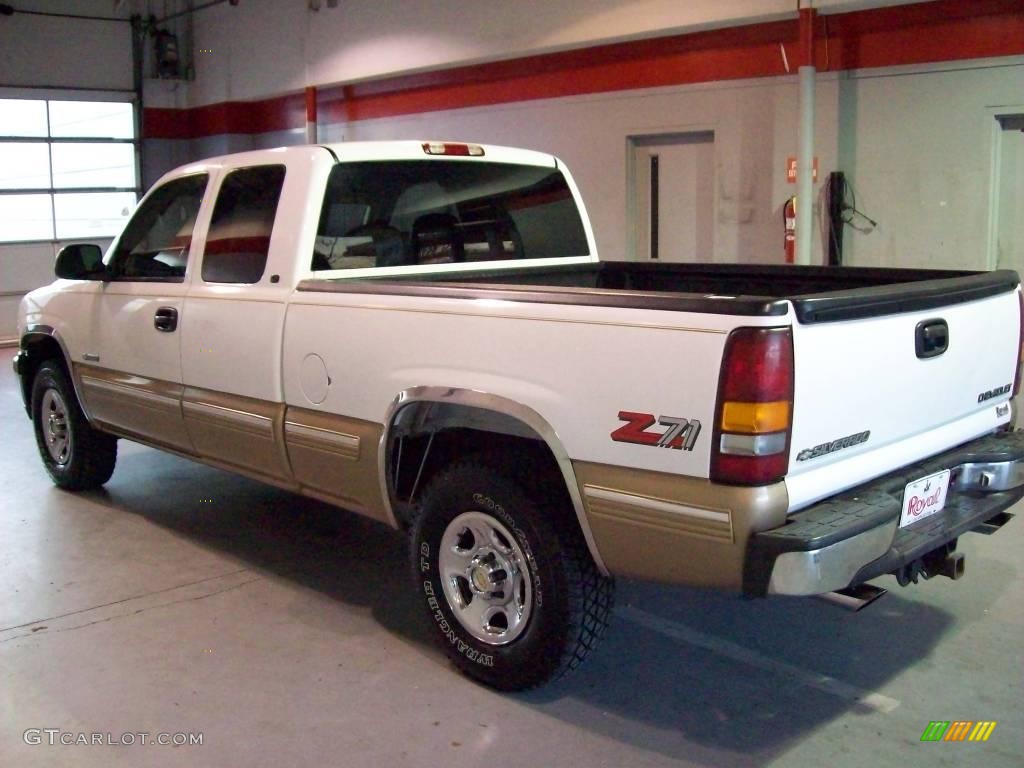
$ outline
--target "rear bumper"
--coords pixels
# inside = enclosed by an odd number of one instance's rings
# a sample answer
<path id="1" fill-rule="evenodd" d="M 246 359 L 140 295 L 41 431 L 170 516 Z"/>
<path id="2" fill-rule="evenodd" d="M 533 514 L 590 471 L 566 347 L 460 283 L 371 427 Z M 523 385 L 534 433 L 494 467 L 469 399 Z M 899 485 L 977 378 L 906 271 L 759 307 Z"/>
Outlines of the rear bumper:
<path id="1" fill-rule="evenodd" d="M 769 594 L 814 595 L 854 586 L 882 574 L 893 572 L 984 524 L 1024 497 L 1024 432 L 994 433 L 837 495 L 790 516 L 784 526 L 750 536 L 744 564 L 743 592 L 754 597 Z M 904 488 L 908 483 L 946 469 L 952 470 L 945 509 L 905 528 L 899 528 Z"/>

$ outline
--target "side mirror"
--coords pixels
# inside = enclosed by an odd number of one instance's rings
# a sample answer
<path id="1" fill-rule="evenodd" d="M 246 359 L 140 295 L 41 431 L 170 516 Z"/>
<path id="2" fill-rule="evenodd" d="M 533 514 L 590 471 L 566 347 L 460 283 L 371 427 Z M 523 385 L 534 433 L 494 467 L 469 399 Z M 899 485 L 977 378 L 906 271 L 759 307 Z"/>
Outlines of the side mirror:
<path id="1" fill-rule="evenodd" d="M 59 253 L 55 265 L 55 273 L 58 278 L 68 279 L 89 280 L 105 279 L 106 275 L 105 266 L 102 262 L 103 252 L 97 245 L 84 243 L 65 246 Z"/>

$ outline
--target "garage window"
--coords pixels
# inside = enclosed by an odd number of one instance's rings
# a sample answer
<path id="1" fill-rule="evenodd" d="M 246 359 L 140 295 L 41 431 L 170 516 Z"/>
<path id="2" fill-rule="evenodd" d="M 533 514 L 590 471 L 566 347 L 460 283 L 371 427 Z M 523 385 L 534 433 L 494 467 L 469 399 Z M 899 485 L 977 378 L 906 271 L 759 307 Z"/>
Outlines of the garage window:
<path id="1" fill-rule="evenodd" d="M 111 237 L 120 230 L 138 200 L 138 185 L 133 107 L 129 102 L 0 99 L 0 242 Z"/>

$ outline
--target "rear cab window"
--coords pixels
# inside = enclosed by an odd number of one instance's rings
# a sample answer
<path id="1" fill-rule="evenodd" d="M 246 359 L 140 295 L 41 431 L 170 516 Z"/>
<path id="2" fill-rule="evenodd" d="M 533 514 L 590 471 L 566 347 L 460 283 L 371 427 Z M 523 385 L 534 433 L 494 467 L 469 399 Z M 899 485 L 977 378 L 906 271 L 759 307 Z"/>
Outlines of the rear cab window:
<path id="1" fill-rule="evenodd" d="M 561 172 L 551 167 L 489 162 L 468 162 L 444 160 L 341 162 L 330 172 L 312 259 L 312 270 L 346 270 L 454 263 L 590 256 L 586 233 L 570 188 Z"/>

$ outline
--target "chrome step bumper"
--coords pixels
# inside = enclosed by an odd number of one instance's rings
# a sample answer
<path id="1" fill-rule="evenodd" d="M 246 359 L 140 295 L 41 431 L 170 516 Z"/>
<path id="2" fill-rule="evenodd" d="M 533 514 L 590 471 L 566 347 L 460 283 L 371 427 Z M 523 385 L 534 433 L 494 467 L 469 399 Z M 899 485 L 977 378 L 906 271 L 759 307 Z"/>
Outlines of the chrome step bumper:
<path id="1" fill-rule="evenodd" d="M 744 569 L 744 593 L 755 597 L 768 594 L 813 595 L 843 589 L 896 570 L 968 532 L 1004 523 L 1010 516 L 1001 514 L 1024 496 L 1024 432 L 1003 432 L 991 434 L 832 497 L 792 515 L 784 526 L 753 535 L 748 545 Z M 952 471 L 945 509 L 905 528 L 898 528 L 904 489 L 909 482 L 947 469 Z"/>

